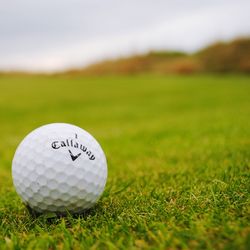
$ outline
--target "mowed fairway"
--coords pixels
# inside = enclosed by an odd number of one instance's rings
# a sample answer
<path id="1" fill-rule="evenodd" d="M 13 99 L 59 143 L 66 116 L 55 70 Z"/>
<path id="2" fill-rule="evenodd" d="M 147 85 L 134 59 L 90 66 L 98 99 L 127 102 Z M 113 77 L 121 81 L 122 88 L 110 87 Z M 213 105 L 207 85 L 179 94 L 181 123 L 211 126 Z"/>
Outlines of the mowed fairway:
<path id="1" fill-rule="evenodd" d="M 189 76 L 163 76 L 143 75 L 141 76 L 72 77 L 46 76 L 0 76 L 0 249 L 148 249 L 249 249 L 250 245 L 249 199 L 250 177 L 250 76 L 215 76 L 211 75 Z M 39 126 L 54 122 L 65 122 L 75 124 L 85 129 L 95 136 L 102 146 L 108 159 L 109 174 L 105 192 L 95 207 L 80 217 L 69 216 L 62 218 L 55 217 L 51 214 L 35 218 L 29 215 L 13 187 L 11 177 L 11 163 L 16 147 L 27 133 Z"/>

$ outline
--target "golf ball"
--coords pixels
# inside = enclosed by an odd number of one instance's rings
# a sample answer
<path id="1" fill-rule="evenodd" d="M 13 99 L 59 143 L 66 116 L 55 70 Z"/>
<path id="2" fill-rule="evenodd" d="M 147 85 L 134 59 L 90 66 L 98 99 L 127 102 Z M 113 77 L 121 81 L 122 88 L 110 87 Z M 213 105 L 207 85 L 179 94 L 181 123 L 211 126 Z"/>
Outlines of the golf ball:
<path id="1" fill-rule="evenodd" d="M 53 212 L 62 214 L 67 212 L 74 213 L 79 213 L 93 206 L 101 195 L 105 187 L 107 176 L 107 164 L 105 155 L 101 147 L 95 139 L 86 131 L 74 125 L 62 123 L 53 123 L 37 128 L 25 137 L 18 147 L 15 153 L 12 164 L 12 170 L 13 182 L 17 192 L 25 204 L 38 213 L 47 212 Z"/>

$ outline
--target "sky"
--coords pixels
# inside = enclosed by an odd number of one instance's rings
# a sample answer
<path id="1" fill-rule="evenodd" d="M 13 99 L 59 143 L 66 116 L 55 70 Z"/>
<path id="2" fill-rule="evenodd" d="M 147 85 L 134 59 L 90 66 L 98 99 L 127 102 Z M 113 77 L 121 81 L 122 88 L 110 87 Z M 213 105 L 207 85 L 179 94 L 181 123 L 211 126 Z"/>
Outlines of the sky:
<path id="1" fill-rule="evenodd" d="M 28 0 L 0 0 L 0 70 L 12 70 L 46 72 L 59 71 L 72 68 L 80 68 L 93 63 L 108 59 L 123 57 L 135 54 L 145 53 L 152 50 L 179 50 L 191 53 L 214 42 L 221 41 L 227 41 L 242 36 L 250 36 L 250 0 L 133 0 L 44 0 L 40 1 Z"/>

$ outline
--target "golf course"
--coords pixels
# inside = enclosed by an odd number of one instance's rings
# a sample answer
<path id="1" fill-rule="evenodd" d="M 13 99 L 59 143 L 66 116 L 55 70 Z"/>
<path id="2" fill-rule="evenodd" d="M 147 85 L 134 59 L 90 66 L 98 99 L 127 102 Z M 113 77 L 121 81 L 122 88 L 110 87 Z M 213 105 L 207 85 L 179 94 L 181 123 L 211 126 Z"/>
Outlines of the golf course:
<path id="1" fill-rule="evenodd" d="M 248 74 L 198 74 L 188 75 L 141 74 L 96 76 L 66 75 L 35 75 L 13 73 L 0 75 L 0 231 L 0 249 L 66 249 L 246 249 L 250 249 L 250 208 L 249 204 L 250 182 L 250 79 Z M 106 155 L 108 164 L 108 178 L 104 193 L 93 208 L 81 215 L 70 215 L 59 217 L 52 213 L 35 216 L 29 213 L 16 192 L 12 182 L 11 166 L 16 147 L 29 132 L 42 125 L 55 122 L 61 122 L 74 124 L 88 131 L 98 140 Z"/>

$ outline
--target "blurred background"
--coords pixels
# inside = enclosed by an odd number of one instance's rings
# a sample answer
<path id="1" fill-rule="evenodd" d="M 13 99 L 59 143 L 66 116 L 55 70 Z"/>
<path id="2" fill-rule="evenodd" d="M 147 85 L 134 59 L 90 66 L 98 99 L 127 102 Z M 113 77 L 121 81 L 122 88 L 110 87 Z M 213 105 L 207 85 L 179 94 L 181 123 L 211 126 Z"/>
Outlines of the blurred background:
<path id="1" fill-rule="evenodd" d="M 59 72 L 67 70 L 80 70 L 89 68 L 85 73 L 97 74 L 110 73 L 132 73 L 144 71 L 150 71 L 164 73 L 187 73 L 205 71 L 237 71 L 250 72 L 249 51 L 250 18 L 249 14 L 250 4 L 249 0 L 218 0 L 204 1 L 192 0 L 188 1 L 180 0 L 175 1 L 163 0 L 133 0 L 123 1 L 107 0 L 103 1 L 91 0 L 56 0 L 52 1 L 46 0 L 39 2 L 28 0 L 2 1 L 0 11 L 0 71 L 50 72 Z M 105 64 L 98 64 L 108 59 L 110 60 Z M 88 67 L 88 66 L 98 63 L 95 67 Z M 124 60 L 113 61 L 120 58 Z"/>

